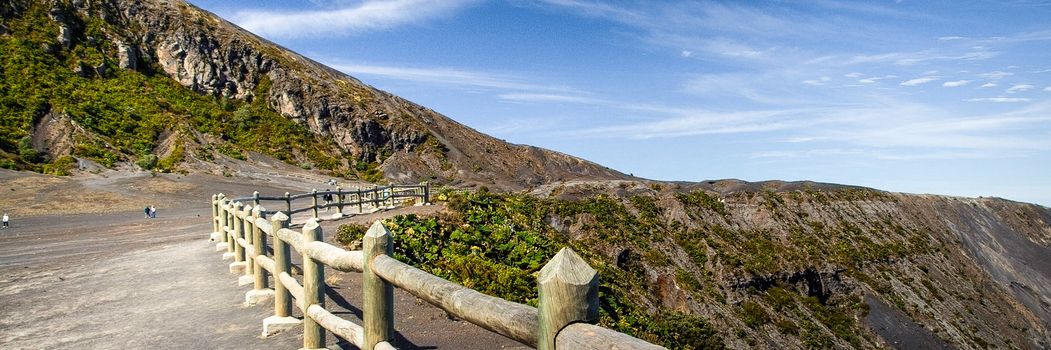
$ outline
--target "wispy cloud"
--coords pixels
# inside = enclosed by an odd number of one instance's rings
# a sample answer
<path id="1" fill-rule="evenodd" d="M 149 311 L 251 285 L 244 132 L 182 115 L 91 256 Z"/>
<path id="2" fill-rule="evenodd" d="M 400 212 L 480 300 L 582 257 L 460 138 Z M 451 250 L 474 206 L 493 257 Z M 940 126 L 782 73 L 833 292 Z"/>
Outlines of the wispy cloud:
<path id="1" fill-rule="evenodd" d="M 982 88 L 986 88 L 999 86 L 998 85 L 997 83 L 993 83 L 989 82 L 991 83 L 986 83 L 980 86 Z"/>
<path id="2" fill-rule="evenodd" d="M 1046 87 L 1042 90 L 1045 91 L 1051 92 L 1051 86 L 1047 86 L 1049 87 Z"/>
<path id="3" fill-rule="evenodd" d="M 926 76 L 924 77 L 916 78 L 904 81 L 898 85 L 905 86 L 916 86 L 924 84 L 938 80 L 941 77 L 933 76 Z"/>
<path id="4" fill-rule="evenodd" d="M 997 80 L 1001 79 L 1005 77 L 1014 75 L 1014 73 L 1001 71 L 993 71 L 985 73 L 979 75 L 984 78 L 993 80 Z"/>
<path id="5" fill-rule="evenodd" d="M 942 84 L 943 87 L 958 87 L 966 85 L 971 81 L 968 80 L 959 80 L 955 81 L 949 81 Z"/>
<path id="6" fill-rule="evenodd" d="M 326 65 L 351 75 L 364 75 L 379 76 L 392 79 L 444 86 L 456 86 L 529 92 L 566 93 L 582 93 L 578 90 L 562 86 L 539 84 L 514 75 L 481 72 L 447 67 L 404 67 L 342 63 L 327 63 Z"/>
<path id="7" fill-rule="evenodd" d="M 872 84 L 877 82 L 881 80 L 896 78 L 898 76 L 892 75 L 884 75 L 886 76 L 875 77 L 871 77 L 858 80 L 858 83 L 865 84 Z"/>
<path id="8" fill-rule="evenodd" d="M 521 102 L 542 102 L 565 103 L 594 104 L 608 104 L 612 102 L 601 99 L 590 97 L 568 94 L 534 93 L 507 93 L 498 95 L 498 98 L 506 101 Z"/>
<path id="9" fill-rule="evenodd" d="M 1017 84 L 1007 89 L 1006 92 L 1011 94 L 1030 90 L 1035 87 L 1034 86 L 1029 84 Z"/>
<path id="10" fill-rule="evenodd" d="M 817 79 L 811 79 L 802 81 L 803 84 L 815 86 L 819 86 L 823 85 L 828 82 L 831 81 L 831 77 L 823 76 Z"/>
<path id="11" fill-rule="evenodd" d="M 415 24 L 449 15 L 475 2 L 474 0 L 368 0 L 351 6 L 320 10 L 296 11 L 248 10 L 237 12 L 233 17 L 233 22 L 246 29 L 262 36 L 277 37 L 296 37 L 322 35 L 349 35 L 362 32 Z"/>
<path id="12" fill-rule="evenodd" d="M 963 40 L 968 39 L 967 37 L 957 36 L 944 36 L 937 39 L 940 41 L 948 41 Z"/>
<path id="13" fill-rule="evenodd" d="M 963 101 L 976 102 L 987 102 L 1008 103 L 1027 102 L 1031 100 L 1028 98 L 1023 98 L 1001 97 L 988 97 L 986 98 L 976 98 L 966 99 Z"/>

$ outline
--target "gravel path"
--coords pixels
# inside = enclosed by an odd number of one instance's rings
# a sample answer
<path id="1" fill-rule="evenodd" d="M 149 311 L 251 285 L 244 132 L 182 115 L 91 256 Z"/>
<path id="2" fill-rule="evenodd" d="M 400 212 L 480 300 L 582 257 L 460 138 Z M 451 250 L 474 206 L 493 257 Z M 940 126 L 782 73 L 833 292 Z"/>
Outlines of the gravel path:
<path id="1" fill-rule="evenodd" d="M 260 337 L 262 319 L 272 313 L 272 303 L 247 308 L 241 304 L 249 286 L 238 287 L 237 276 L 228 272 L 229 261 L 223 261 L 207 238 L 211 228 L 206 200 L 193 200 L 200 194 L 215 193 L 210 182 L 204 182 L 174 194 L 152 194 L 145 197 L 160 205 L 160 218 L 145 220 L 140 210 L 58 215 L 31 215 L 14 219 L 11 229 L 0 231 L 0 349 L 25 349 L 79 347 L 97 349 L 138 348 L 199 349 L 301 348 L 302 331 L 297 329 L 264 339 Z M 402 291 L 395 290 L 396 346 L 405 349 L 481 349 L 524 348 L 518 343 L 459 320 L 451 319 L 442 311 Z M 341 316 L 360 324 L 360 274 L 327 270 L 326 275 L 331 288 L 326 301 L 327 308 Z M 439 206 L 421 206 L 345 219 L 365 223 L 390 215 L 412 212 L 423 215 L 441 210 Z M 355 348 L 328 333 L 328 348 Z M 333 234 L 340 221 L 324 222 L 325 232 Z M 251 183 L 239 183 L 232 187 L 235 192 L 253 187 Z M 64 190 L 77 191 L 76 181 L 62 184 Z M 95 190 L 105 191 L 106 184 L 91 183 Z M 215 182 L 237 183 L 236 179 L 217 178 Z M 6 172 L 3 182 L 18 177 Z M 118 182 L 122 187 L 134 180 L 123 179 Z M 205 177 L 191 177 L 194 181 L 209 180 Z"/>

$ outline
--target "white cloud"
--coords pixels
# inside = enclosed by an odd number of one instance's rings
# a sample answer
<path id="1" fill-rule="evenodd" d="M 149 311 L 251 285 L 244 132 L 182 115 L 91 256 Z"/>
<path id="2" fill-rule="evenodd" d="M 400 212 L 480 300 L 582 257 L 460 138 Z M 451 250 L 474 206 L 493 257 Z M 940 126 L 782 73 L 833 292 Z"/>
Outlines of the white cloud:
<path id="1" fill-rule="evenodd" d="M 693 52 L 688 50 L 682 50 L 680 54 L 682 57 L 687 58 L 691 56 L 692 56 Z"/>
<path id="2" fill-rule="evenodd" d="M 885 75 L 887 76 L 875 77 L 871 77 L 863 79 L 858 80 L 858 83 L 865 84 L 872 84 L 877 82 L 881 80 L 895 78 L 897 77 L 894 75 Z"/>
<path id="3" fill-rule="evenodd" d="M 993 72 L 989 72 L 985 73 L 979 75 L 987 79 L 996 80 L 997 80 L 1001 79 L 1005 77 L 1014 75 L 1015 74 L 1010 72 L 996 71 L 991 71 Z"/>
<path id="4" fill-rule="evenodd" d="M 966 99 L 963 101 L 976 102 L 987 102 L 1008 103 L 1027 102 L 1031 100 L 1027 98 L 996 97 L 989 97 L 987 98 L 976 98 Z"/>
<path id="5" fill-rule="evenodd" d="M 578 90 L 566 87 L 539 84 L 511 75 L 489 73 L 443 67 L 435 67 L 423 68 L 370 65 L 339 63 L 325 63 L 330 67 L 351 75 L 369 75 L 441 86 L 461 86 L 466 87 L 533 92 L 585 94 Z"/>
<path id="6" fill-rule="evenodd" d="M 928 83 L 940 79 L 940 77 L 932 76 L 927 76 L 923 77 L 917 78 L 901 82 L 899 85 L 904 86 L 916 86 Z"/>
<path id="7" fill-rule="evenodd" d="M 815 86 L 819 86 L 823 85 L 831 80 L 832 79 L 826 76 L 823 76 L 817 79 L 813 79 L 802 81 L 803 84 Z"/>
<path id="8" fill-rule="evenodd" d="M 518 102 L 542 102 L 565 103 L 596 104 L 605 104 L 610 102 L 608 101 L 589 97 L 566 94 L 534 93 L 509 93 L 496 96 L 502 100 Z"/>
<path id="9" fill-rule="evenodd" d="M 986 88 L 999 86 L 998 85 L 997 83 L 993 83 L 989 82 L 991 83 L 986 83 L 980 86 L 982 88 Z"/>
<path id="10" fill-rule="evenodd" d="M 845 74 L 842 76 L 849 78 L 858 78 L 862 76 L 864 76 L 864 74 L 859 72 L 850 72 L 852 73 Z"/>
<path id="11" fill-rule="evenodd" d="M 971 81 L 965 80 L 958 80 L 956 81 L 950 81 L 943 83 L 942 87 L 958 87 L 966 85 Z"/>
<path id="12" fill-rule="evenodd" d="M 937 39 L 940 41 L 949 41 L 962 40 L 967 39 L 967 37 L 957 36 L 944 36 Z"/>
<path id="13" fill-rule="evenodd" d="M 1033 85 L 1025 84 L 1017 84 L 1007 89 L 1006 92 L 1011 94 L 1030 90 L 1035 87 Z"/>
<path id="14" fill-rule="evenodd" d="M 233 22 L 257 35 L 279 37 L 298 37 L 328 34 L 347 35 L 366 31 L 384 29 L 404 25 L 411 25 L 424 21 L 449 15 L 474 2 L 473 0 L 368 0 L 351 6 L 326 10 L 292 11 L 248 10 L 237 12 L 233 17 Z"/>
<path id="15" fill-rule="evenodd" d="M 1051 86 L 1047 86 L 1049 87 L 1046 87 L 1042 90 L 1045 91 L 1051 92 Z"/>

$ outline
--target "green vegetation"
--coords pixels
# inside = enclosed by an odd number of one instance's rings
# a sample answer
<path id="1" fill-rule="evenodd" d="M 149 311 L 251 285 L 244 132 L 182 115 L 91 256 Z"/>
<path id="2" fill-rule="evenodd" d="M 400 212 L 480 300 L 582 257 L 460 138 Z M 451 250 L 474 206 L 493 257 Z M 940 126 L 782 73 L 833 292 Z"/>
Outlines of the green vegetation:
<path id="1" fill-rule="evenodd" d="M 99 137 L 76 136 L 73 155 L 92 159 L 109 168 L 121 161 L 133 161 L 142 168 L 170 171 L 184 159 L 185 147 L 181 141 L 169 156 L 160 159 L 154 153 L 162 132 L 176 130 L 196 130 L 220 138 L 214 149 L 233 158 L 244 159 L 248 150 L 270 155 L 290 163 L 309 161 L 314 168 L 334 171 L 341 167 L 341 156 L 333 143 L 316 136 L 304 127 L 282 116 L 267 106 L 264 98 L 255 98 L 248 102 L 200 95 L 168 78 L 155 67 L 146 67 L 142 72 L 121 70 L 116 67 L 114 40 L 127 30 L 113 27 L 96 16 L 79 17 L 73 10 L 63 15 L 73 24 L 75 34 L 72 47 L 66 50 L 57 43 L 58 26 L 47 16 L 48 4 L 31 2 L 22 17 L 6 19 L 3 24 L 11 33 L 0 38 L 0 116 L 0 153 L 19 157 L 4 156 L 4 167 L 43 171 L 48 160 L 31 148 L 29 133 L 35 123 L 47 114 L 66 114 L 77 124 Z M 253 92 L 257 96 L 268 96 L 271 83 L 265 77 Z M 74 73 L 74 67 L 84 73 Z"/>
<path id="2" fill-rule="evenodd" d="M 570 246 L 588 260 L 600 272 L 600 324 L 624 332 L 677 349 L 723 348 L 722 341 L 716 331 L 703 318 L 670 310 L 659 310 L 655 313 L 648 312 L 640 300 L 633 301 L 628 294 L 638 294 L 641 287 L 637 274 L 608 265 L 595 258 L 599 253 L 592 244 L 570 242 L 545 223 L 550 216 L 573 217 L 585 215 L 600 218 L 592 229 L 601 231 L 610 238 L 636 239 L 642 236 L 614 233 L 634 225 L 648 225 L 629 213 L 625 207 L 608 197 L 599 197 L 577 201 L 564 201 L 537 198 L 524 195 L 499 195 L 481 191 L 474 193 L 442 192 L 453 214 L 439 217 L 398 216 L 384 222 L 395 238 L 395 257 L 431 273 L 490 295 L 535 306 L 537 298 L 536 273 L 561 247 Z M 363 228 L 344 225 L 336 238 L 341 242 L 350 242 L 363 235 Z M 648 204 L 653 199 L 637 198 L 638 206 L 653 209 Z M 683 278 L 693 278 L 683 273 Z"/>

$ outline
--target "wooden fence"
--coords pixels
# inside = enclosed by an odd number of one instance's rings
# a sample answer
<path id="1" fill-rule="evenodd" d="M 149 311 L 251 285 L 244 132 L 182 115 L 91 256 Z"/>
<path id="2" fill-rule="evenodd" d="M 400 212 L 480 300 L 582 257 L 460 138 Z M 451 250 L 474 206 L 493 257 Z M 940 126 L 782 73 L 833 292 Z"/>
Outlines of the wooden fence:
<path id="1" fill-rule="evenodd" d="M 359 213 L 364 213 L 365 205 L 369 205 L 376 209 L 387 207 L 393 207 L 398 203 L 411 199 L 419 199 L 421 203 L 426 204 L 430 202 L 430 187 L 426 182 L 418 185 L 394 185 L 348 190 L 337 187 L 335 191 L 319 191 L 315 189 L 310 192 L 298 194 L 291 194 L 287 192 L 282 196 L 261 196 L 258 191 L 249 197 L 231 198 L 230 202 L 252 203 L 253 206 L 261 206 L 263 201 L 281 202 L 285 208 L 282 212 L 291 218 L 295 213 L 312 212 L 312 218 L 320 218 L 319 211 L 328 208 L 336 208 L 339 216 L 345 215 L 345 207 L 356 207 Z M 311 198 L 311 205 L 293 209 L 293 203 L 298 200 L 306 199 Z M 326 196 L 332 196 L 332 200 L 322 203 L 322 199 Z M 264 211 L 263 215 L 270 215 L 279 211 Z"/>
<path id="2" fill-rule="evenodd" d="M 440 278 L 392 258 L 393 236 L 380 221 L 376 221 L 364 236 L 362 250 L 348 251 L 324 242 L 322 230 L 316 218 L 310 218 L 300 231 L 289 229 L 290 217 L 284 212 L 271 213 L 256 202 L 247 205 L 219 194 L 212 197 L 213 239 L 219 241 L 216 251 L 224 251 L 224 259 L 233 259 L 230 269 L 231 273 L 243 273 L 238 283 L 254 287 L 246 293 L 245 304 L 253 305 L 270 298 L 274 298 L 274 315 L 263 320 L 263 335 L 267 336 L 303 324 L 303 349 L 324 348 L 326 330 L 363 349 L 395 349 L 390 343 L 394 336 L 393 288 L 398 287 L 456 317 L 529 346 L 542 349 L 663 349 L 637 338 L 595 325 L 598 315 L 598 273 L 568 247 L 561 250 L 542 268 L 538 276 L 539 304 L 536 308 L 487 295 Z M 363 273 L 362 325 L 357 324 L 337 316 L 325 309 L 324 267 L 341 271 Z M 291 248 L 302 256 L 302 282 L 292 275 Z M 398 191 L 392 190 L 389 196 L 364 197 L 366 192 L 355 192 L 358 199 L 344 204 L 395 197 Z M 263 197 L 256 195 L 250 199 L 267 200 L 296 198 L 287 194 L 283 197 Z M 292 317 L 293 304 L 303 312 L 302 320 Z M 317 192 L 304 195 L 313 196 L 316 204 Z M 423 197 L 427 201 L 427 190 L 424 186 Z M 272 255 L 267 242 L 272 241 Z"/>

